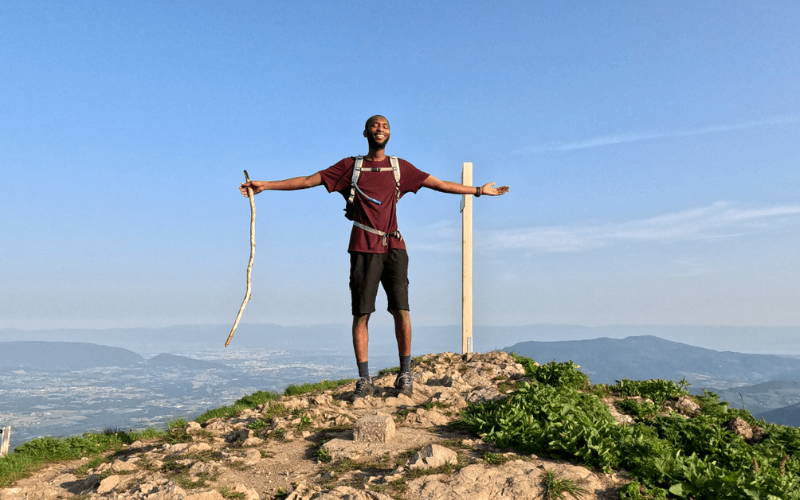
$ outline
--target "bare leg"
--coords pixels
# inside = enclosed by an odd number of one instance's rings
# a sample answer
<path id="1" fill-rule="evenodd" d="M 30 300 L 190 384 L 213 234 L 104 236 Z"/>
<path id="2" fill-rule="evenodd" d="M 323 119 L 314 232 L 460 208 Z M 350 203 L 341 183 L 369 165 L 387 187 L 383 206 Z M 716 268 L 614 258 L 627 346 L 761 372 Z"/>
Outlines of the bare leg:
<path id="1" fill-rule="evenodd" d="M 354 315 L 353 318 L 352 333 L 354 350 L 357 362 L 359 363 L 368 361 L 368 344 L 369 340 L 368 325 L 370 314 L 366 314 L 362 315 Z"/>
<path id="2" fill-rule="evenodd" d="M 412 332 L 409 311 L 405 310 L 394 309 L 390 311 L 394 319 L 395 328 L 395 332 L 398 348 L 399 355 L 404 356 L 410 355 L 411 351 L 411 342 Z"/>

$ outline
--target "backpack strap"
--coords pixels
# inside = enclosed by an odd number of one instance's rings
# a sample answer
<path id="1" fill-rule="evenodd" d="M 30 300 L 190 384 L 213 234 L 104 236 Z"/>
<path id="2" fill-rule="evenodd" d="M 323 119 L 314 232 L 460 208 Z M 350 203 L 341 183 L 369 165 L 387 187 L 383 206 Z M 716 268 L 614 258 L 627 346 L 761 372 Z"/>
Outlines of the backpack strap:
<path id="1" fill-rule="evenodd" d="M 353 204 L 358 181 L 360 177 L 362 169 L 364 158 L 363 156 L 356 156 L 351 180 L 351 191 L 349 196 L 347 200 L 347 205 Z"/>
<path id="2" fill-rule="evenodd" d="M 394 156 L 390 156 L 389 158 L 393 174 L 395 179 L 396 185 L 396 196 L 398 200 L 401 198 L 400 183 L 400 170 L 399 161 L 398 157 Z"/>

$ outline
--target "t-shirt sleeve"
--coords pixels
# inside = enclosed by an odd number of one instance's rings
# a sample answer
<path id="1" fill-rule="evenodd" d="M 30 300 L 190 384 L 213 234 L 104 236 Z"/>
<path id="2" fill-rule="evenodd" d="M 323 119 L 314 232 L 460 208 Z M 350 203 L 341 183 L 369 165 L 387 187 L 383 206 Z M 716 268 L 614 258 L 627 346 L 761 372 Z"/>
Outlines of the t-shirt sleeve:
<path id="1" fill-rule="evenodd" d="M 400 187 L 401 193 L 405 193 L 409 192 L 416 193 L 422 186 L 423 182 L 431 175 L 416 168 L 413 164 L 402 159 L 399 159 L 401 170 L 401 174 Z"/>
<path id="2" fill-rule="evenodd" d="M 321 176 L 323 184 L 329 193 L 336 191 L 337 192 L 350 185 L 352 174 L 352 167 L 354 162 L 353 158 L 345 158 L 328 168 L 319 172 Z"/>

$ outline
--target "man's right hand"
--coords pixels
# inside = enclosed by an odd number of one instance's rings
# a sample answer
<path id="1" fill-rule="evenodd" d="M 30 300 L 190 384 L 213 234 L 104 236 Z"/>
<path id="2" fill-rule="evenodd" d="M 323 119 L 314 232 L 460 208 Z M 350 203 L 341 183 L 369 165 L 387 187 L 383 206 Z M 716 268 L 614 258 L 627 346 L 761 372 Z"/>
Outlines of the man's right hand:
<path id="1" fill-rule="evenodd" d="M 262 182 L 258 181 L 249 181 L 251 182 L 242 183 L 239 188 L 241 193 L 244 197 L 248 197 L 248 193 L 247 188 L 250 187 L 255 195 L 261 192 L 266 188 Z"/>

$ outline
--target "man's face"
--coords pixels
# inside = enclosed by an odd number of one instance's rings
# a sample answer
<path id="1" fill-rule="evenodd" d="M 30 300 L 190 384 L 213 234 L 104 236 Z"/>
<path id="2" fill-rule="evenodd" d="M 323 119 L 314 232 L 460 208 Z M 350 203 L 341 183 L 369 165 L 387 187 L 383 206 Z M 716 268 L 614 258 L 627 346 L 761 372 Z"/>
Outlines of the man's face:
<path id="1" fill-rule="evenodd" d="M 379 117 L 372 121 L 367 131 L 365 129 L 364 136 L 368 139 L 369 147 L 374 150 L 384 149 L 390 138 L 390 130 L 388 121 L 384 117 Z"/>

